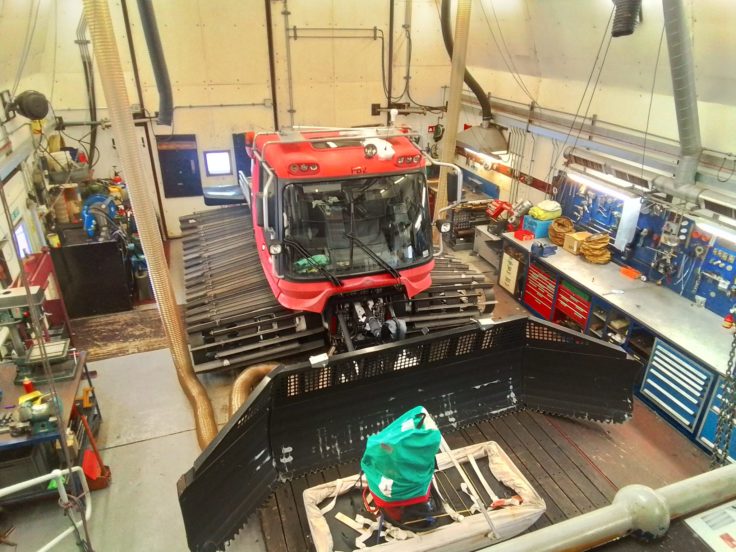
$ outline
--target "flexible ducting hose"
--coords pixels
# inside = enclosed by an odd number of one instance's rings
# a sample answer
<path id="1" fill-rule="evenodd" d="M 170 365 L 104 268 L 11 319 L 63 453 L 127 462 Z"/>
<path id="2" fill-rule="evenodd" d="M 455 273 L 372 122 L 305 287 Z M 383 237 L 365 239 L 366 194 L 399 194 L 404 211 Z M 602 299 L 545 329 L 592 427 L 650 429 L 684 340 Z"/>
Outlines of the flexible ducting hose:
<path id="1" fill-rule="evenodd" d="M 239 375 L 233 384 L 230 397 L 228 418 L 232 416 L 248 398 L 252 391 L 278 364 L 274 363 L 266 363 L 255 365 L 247 368 Z"/>
<path id="2" fill-rule="evenodd" d="M 157 123 L 161 125 L 171 125 L 173 116 L 173 98 L 171 84 L 155 15 L 151 0 L 138 0 L 137 4 L 141 19 L 142 27 L 148 50 L 159 96 L 159 109 Z"/>
<path id="3" fill-rule="evenodd" d="M 469 71 L 465 67 L 464 76 L 464 81 L 475 95 L 480 105 L 482 112 L 482 117 L 484 121 L 490 121 L 492 118 L 491 106 L 490 101 L 486 93 L 480 84 L 475 79 Z M 443 40 L 448 54 L 452 60 L 454 47 L 451 26 L 451 17 L 450 12 L 451 0 L 442 0 L 441 7 L 441 27 Z"/>
<path id="4" fill-rule="evenodd" d="M 694 184 L 702 148 L 701 141 L 693 56 L 690 36 L 682 0 L 663 0 L 664 23 L 670 62 L 672 82 L 681 151 L 682 155 L 675 180 L 676 187 Z"/>
<path id="5" fill-rule="evenodd" d="M 185 338 L 185 330 L 175 298 L 164 254 L 163 244 L 159 233 L 153 204 L 149 202 L 143 168 L 144 164 L 133 121 L 121 63 L 117 47 L 107 0 L 84 0 L 84 9 L 90 29 L 94 52 L 97 63 L 121 162 L 148 267 L 154 293 L 173 359 L 179 381 L 193 408 L 199 445 L 204 449 L 218 432 L 211 403 L 205 389 L 194 373 Z"/>
<path id="6" fill-rule="evenodd" d="M 641 8 L 641 0 L 613 0 L 615 10 L 611 33 L 613 37 L 627 36 L 633 34 Z"/>

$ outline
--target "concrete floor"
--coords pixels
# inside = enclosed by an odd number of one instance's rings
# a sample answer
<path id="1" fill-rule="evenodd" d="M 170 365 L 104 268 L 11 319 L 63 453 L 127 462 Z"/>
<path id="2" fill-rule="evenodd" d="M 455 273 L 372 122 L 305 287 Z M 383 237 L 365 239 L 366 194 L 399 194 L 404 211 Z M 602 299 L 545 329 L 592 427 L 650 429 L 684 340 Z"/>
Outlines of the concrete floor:
<path id="1" fill-rule="evenodd" d="M 105 463 L 112 467 L 113 483 L 111 488 L 93 493 L 92 543 L 96 552 L 137 551 L 187 551 L 186 542 L 176 492 L 176 481 L 192 464 L 199 452 L 190 408 L 177 382 L 171 357 L 167 349 L 163 349 L 90 363 L 90 368 L 97 371 L 96 389 L 104 417 L 99 439 Z M 598 464 L 613 466 L 607 470 L 617 486 L 628 483 L 632 472 L 611 451 L 610 443 L 633 437 L 632 443 L 641 443 L 649 427 L 657 427 L 656 415 L 638 404 L 635 420 L 623 426 L 603 426 L 559 419 L 560 428 Z M 705 456 L 673 431 L 673 436 L 665 443 L 656 435 L 646 437 L 651 444 L 646 450 L 629 450 L 624 447 L 616 453 L 652 466 L 650 476 L 639 482 L 657 486 L 708 469 Z M 18 543 L 17 552 L 34 550 L 67 527 L 68 522 L 53 500 L 11 509 L 6 513 L 16 528 L 11 539 Z M 233 374 L 206 377 L 204 381 L 212 398 L 218 423 L 222 426 L 227 416 L 227 395 Z M 258 520 L 252 519 L 227 550 L 234 551 L 260 552 L 265 550 Z M 174 240 L 171 245 L 172 276 L 179 301 L 184 299 L 180 240 Z M 525 312 L 504 290 L 497 290 L 499 302 L 494 316 L 502 317 Z M 469 252 L 459 252 L 459 257 L 485 271 L 490 268 Z M 78 550 L 70 537 L 57 550 Z"/>
<path id="2" fill-rule="evenodd" d="M 100 431 L 99 442 L 104 462 L 111 467 L 113 482 L 112 487 L 93 493 L 93 514 L 90 526 L 93 547 L 97 552 L 164 551 L 187 551 L 187 545 L 176 492 L 176 482 L 181 474 L 188 470 L 199 453 L 191 410 L 178 384 L 169 350 L 163 349 L 90 363 L 90 368 L 98 372 L 95 384 L 104 419 Z M 8 510 L 10 520 L 16 528 L 11 539 L 18 543 L 17 552 L 35 550 L 67 527 L 68 521 L 52 500 Z M 250 523 L 229 549 L 234 552 L 257 552 L 265 550 L 257 523 Z M 225 422 L 228 380 L 208 380 L 219 423 Z M 71 537 L 56 550 L 78 550 Z"/>

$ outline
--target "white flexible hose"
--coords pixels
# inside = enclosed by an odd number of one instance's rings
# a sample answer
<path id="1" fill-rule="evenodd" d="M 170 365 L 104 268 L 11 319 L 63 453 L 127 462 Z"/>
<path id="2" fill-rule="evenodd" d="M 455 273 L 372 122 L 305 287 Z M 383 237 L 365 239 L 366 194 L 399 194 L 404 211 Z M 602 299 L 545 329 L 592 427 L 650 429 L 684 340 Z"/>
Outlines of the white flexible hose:
<path id="1" fill-rule="evenodd" d="M 144 161 L 137 143 L 136 134 L 119 54 L 116 43 L 107 0 L 84 0 L 84 12 L 87 19 L 103 88 L 128 190 L 159 311 L 168 341 L 179 381 L 194 411 L 197 436 L 200 447 L 205 448 L 218 432 L 211 403 L 206 391 L 194 372 L 185 337 L 185 329 L 176 301 L 164 253 L 163 243 L 158 228 L 155 211 L 146 191 L 147 182 L 143 171 Z"/>

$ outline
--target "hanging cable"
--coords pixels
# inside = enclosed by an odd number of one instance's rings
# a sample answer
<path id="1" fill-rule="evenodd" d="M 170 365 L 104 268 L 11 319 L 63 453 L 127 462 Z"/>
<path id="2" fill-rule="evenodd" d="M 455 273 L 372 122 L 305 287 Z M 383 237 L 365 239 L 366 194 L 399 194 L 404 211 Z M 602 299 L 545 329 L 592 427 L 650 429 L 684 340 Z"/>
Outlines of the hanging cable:
<path id="1" fill-rule="evenodd" d="M 49 104 L 53 103 L 57 66 L 58 35 L 58 0 L 54 0 L 54 42 L 53 40 L 54 49 L 52 65 L 52 69 L 49 100 Z"/>
<path id="2" fill-rule="evenodd" d="M 583 116 L 581 124 L 571 149 L 571 153 L 574 151 L 583 129 L 585 120 L 587 119 L 598 85 L 601 76 L 603 71 L 609 50 L 612 39 L 609 35 L 608 40 L 595 82 L 591 91 L 591 92 L 584 116 Z"/>
<path id="3" fill-rule="evenodd" d="M 725 166 L 726 160 L 727 162 L 727 157 L 724 157 L 717 173 L 716 177 L 718 182 L 725 183 L 731 180 L 734 175 L 736 171 L 736 158 L 732 159 L 732 164 L 730 172 L 728 176 L 724 179 L 721 178 L 721 174 Z M 728 154 L 728 157 L 730 157 L 734 154 Z"/>
<path id="4" fill-rule="evenodd" d="M 648 134 L 653 103 L 654 94 L 660 58 L 663 42 L 665 31 L 665 27 L 663 25 L 660 37 L 658 49 L 654 68 L 651 88 L 650 93 L 650 98 L 647 115 L 643 146 L 641 169 L 641 178 L 644 178 L 644 172 L 647 147 Z"/>
<path id="5" fill-rule="evenodd" d="M 513 58 L 504 37 L 500 23 L 492 0 L 489 1 L 492 9 L 494 19 L 498 28 L 498 33 L 501 41 L 500 45 L 493 28 L 489 16 L 486 9 L 485 3 L 481 0 L 480 5 L 492 38 L 507 69 L 524 94 L 533 102 L 538 103 L 536 99 L 524 82 L 513 60 Z"/>
<path id="6" fill-rule="evenodd" d="M 91 53 L 89 49 L 89 41 L 86 36 L 87 32 L 87 21 L 83 12 L 77 28 L 77 39 L 76 41 L 79 46 L 82 62 L 87 93 L 90 121 L 90 143 L 88 155 L 88 160 L 90 167 L 94 167 L 96 163 L 95 159 L 97 134 L 97 126 L 95 123 L 97 119 L 97 110 L 94 71 Z"/>
<path id="7" fill-rule="evenodd" d="M 607 38 L 610 39 L 609 29 L 611 25 L 615 10 L 615 6 L 611 11 L 608 22 L 603 31 L 600 43 L 594 61 L 589 74 L 588 79 L 574 116 L 558 155 L 553 164 L 556 167 L 560 157 L 564 154 L 565 148 L 574 129 L 588 90 L 592 81 L 602 50 Z"/>
<path id="8" fill-rule="evenodd" d="M 29 20 L 26 29 L 26 33 L 23 44 L 23 49 L 19 58 L 19 64 L 16 72 L 15 79 L 12 89 L 12 96 L 15 96 L 21 80 L 30 52 L 34 36 L 40 8 L 40 0 L 36 0 L 29 4 Z"/>

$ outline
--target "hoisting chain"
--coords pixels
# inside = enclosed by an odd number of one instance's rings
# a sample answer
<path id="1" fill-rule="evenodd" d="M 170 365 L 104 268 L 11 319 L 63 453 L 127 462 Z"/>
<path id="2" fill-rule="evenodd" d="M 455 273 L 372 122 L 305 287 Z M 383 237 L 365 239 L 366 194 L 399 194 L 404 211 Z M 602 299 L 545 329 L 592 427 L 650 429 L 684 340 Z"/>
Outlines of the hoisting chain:
<path id="1" fill-rule="evenodd" d="M 731 440 L 736 420 L 736 378 L 734 362 L 736 355 L 736 332 L 734 334 L 729 355 L 727 371 L 723 378 L 723 388 L 714 441 L 713 454 L 711 462 L 711 467 L 713 468 L 725 465 L 727 462 Z"/>

